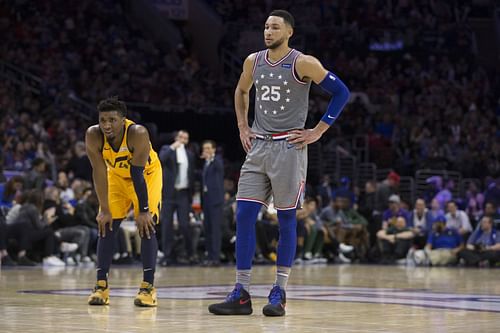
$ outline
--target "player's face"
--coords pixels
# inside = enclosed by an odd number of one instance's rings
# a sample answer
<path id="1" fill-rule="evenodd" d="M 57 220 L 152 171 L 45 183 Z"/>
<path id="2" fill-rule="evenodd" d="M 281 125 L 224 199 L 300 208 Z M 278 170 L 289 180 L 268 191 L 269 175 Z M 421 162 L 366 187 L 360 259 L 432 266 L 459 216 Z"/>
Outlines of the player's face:
<path id="1" fill-rule="evenodd" d="M 264 35 L 264 39 L 266 47 L 270 49 L 276 49 L 289 39 L 292 34 L 292 30 L 290 26 L 286 24 L 282 17 L 273 16 L 269 16 L 265 24 Z"/>
<path id="2" fill-rule="evenodd" d="M 101 130 L 106 137 L 108 141 L 117 138 L 115 137 L 120 137 L 123 131 L 125 122 L 125 118 L 121 114 L 116 111 L 110 111 L 106 112 L 99 112 L 99 126 Z"/>

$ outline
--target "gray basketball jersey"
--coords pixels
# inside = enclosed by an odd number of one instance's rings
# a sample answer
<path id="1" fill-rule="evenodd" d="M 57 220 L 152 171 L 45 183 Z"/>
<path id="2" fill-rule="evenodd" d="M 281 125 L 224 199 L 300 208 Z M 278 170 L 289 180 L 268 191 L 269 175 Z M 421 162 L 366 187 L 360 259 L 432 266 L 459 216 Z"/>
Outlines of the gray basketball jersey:
<path id="1" fill-rule="evenodd" d="M 268 50 L 259 51 L 256 56 L 253 69 L 253 80 L 256 91 L 255 96 L 255 116 L 252 129 L 255 133 L 262 134 L 267 134 L 278 133 L 294 129 L 299 129 L 304 128 L 308 110 L 310 82 L 304 82 L 299 79 L 295 72 L 295 65 L 297 58 L 301 53 L 297 50 L 291 49 L 289 53 L 280 60 L 272 64 L 268 59 Z"/>

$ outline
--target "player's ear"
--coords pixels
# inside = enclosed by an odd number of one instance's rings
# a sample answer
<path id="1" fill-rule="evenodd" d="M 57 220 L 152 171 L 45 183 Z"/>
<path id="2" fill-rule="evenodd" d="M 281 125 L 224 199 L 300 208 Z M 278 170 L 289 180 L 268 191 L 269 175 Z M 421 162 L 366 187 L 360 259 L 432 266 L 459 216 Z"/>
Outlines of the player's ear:
<path id="1" fill-rule="evenodd" d="M 291 38 L 293 34 L 293 28 L 290 26 L 288 26 L 288 38 Z"/>

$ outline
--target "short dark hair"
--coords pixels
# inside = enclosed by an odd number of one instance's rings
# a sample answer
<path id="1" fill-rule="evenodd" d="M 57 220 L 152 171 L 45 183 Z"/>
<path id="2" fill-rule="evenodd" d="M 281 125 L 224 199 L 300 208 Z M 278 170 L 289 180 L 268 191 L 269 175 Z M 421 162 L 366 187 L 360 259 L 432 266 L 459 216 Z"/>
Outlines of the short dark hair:
<path id="1" fill-rule="evenodd" d="M 205 140 L 202 142 L 202 146 L 206 144 L 210 144 L 212 147 L 212 148 L 216 149 L 217 148 L 216 146 L 216 142 L 213 140 Z"/>
<path id="2" fill-rule="evenodd" d="M 268 15 L 271 16 L 275 16 L 283 18 L 285 22 L 293 28 L 295 27 L 295 22 L 294 18 L 291 13 L 285 10 L 280 10 L 274 10 Z"/>
<path id="3" fill-rule="evenodd" d="M 113 96 L 102 100 L 98 103 L 97 109 L 99 113 L 104 112 L 111 112 L 115 111 L 117 112 L 124 117 L 128 116 L 127 115 L 127 109 L 126 105 L 123 101 L 119 100 L 117 96 Z"/>

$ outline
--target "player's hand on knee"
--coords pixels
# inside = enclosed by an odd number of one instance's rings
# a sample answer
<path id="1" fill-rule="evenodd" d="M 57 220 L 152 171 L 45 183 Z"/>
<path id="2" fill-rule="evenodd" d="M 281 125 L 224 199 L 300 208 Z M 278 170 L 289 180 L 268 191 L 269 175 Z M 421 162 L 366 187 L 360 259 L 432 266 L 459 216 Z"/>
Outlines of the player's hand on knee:
<path id="1" fill-rule="evenodd" d="M 152 218 L 152 215 L 148 212 L 141 212 L 137 217 L 136 222 L 140 237 L 143 238 L 145 235 L 149 240 L 151 237 L 151 235 L 155 233 L 155 224 Z"/>
<path id="2" fill-rule="evenodd" d="M 240 140 L 245 151 L 247 153 L 249 152 L 252 146 L 252 140 L 256 137 L 255 135 L 248 126 L 244 126 L 246 127 L 241 127 L 239 128 L 240 134 Z"/>
<path id="3" fill-rule="evenodd" d="M 112 231 L 113 226 L 113 222 L 111 213 L 108 211 L 100 211 L 97 216 L 96 220 L 98 224 L 98 234 L 101 238 L 106 236 L 106 225 L 109 224 L 109 230 Z"/>
<path id="4" fill-rule="evenodd" d="M 296 149 L 302 149 L 307 145 L 315 142 L 319 140 L 320 139 L 322 134 L 320 132 L 313 129 L 306 129 L 304 130 L 294 130 L 290 131 L 290 135 L 287 139 L 288 143 L 293 144 L 295 145 Z"/>

